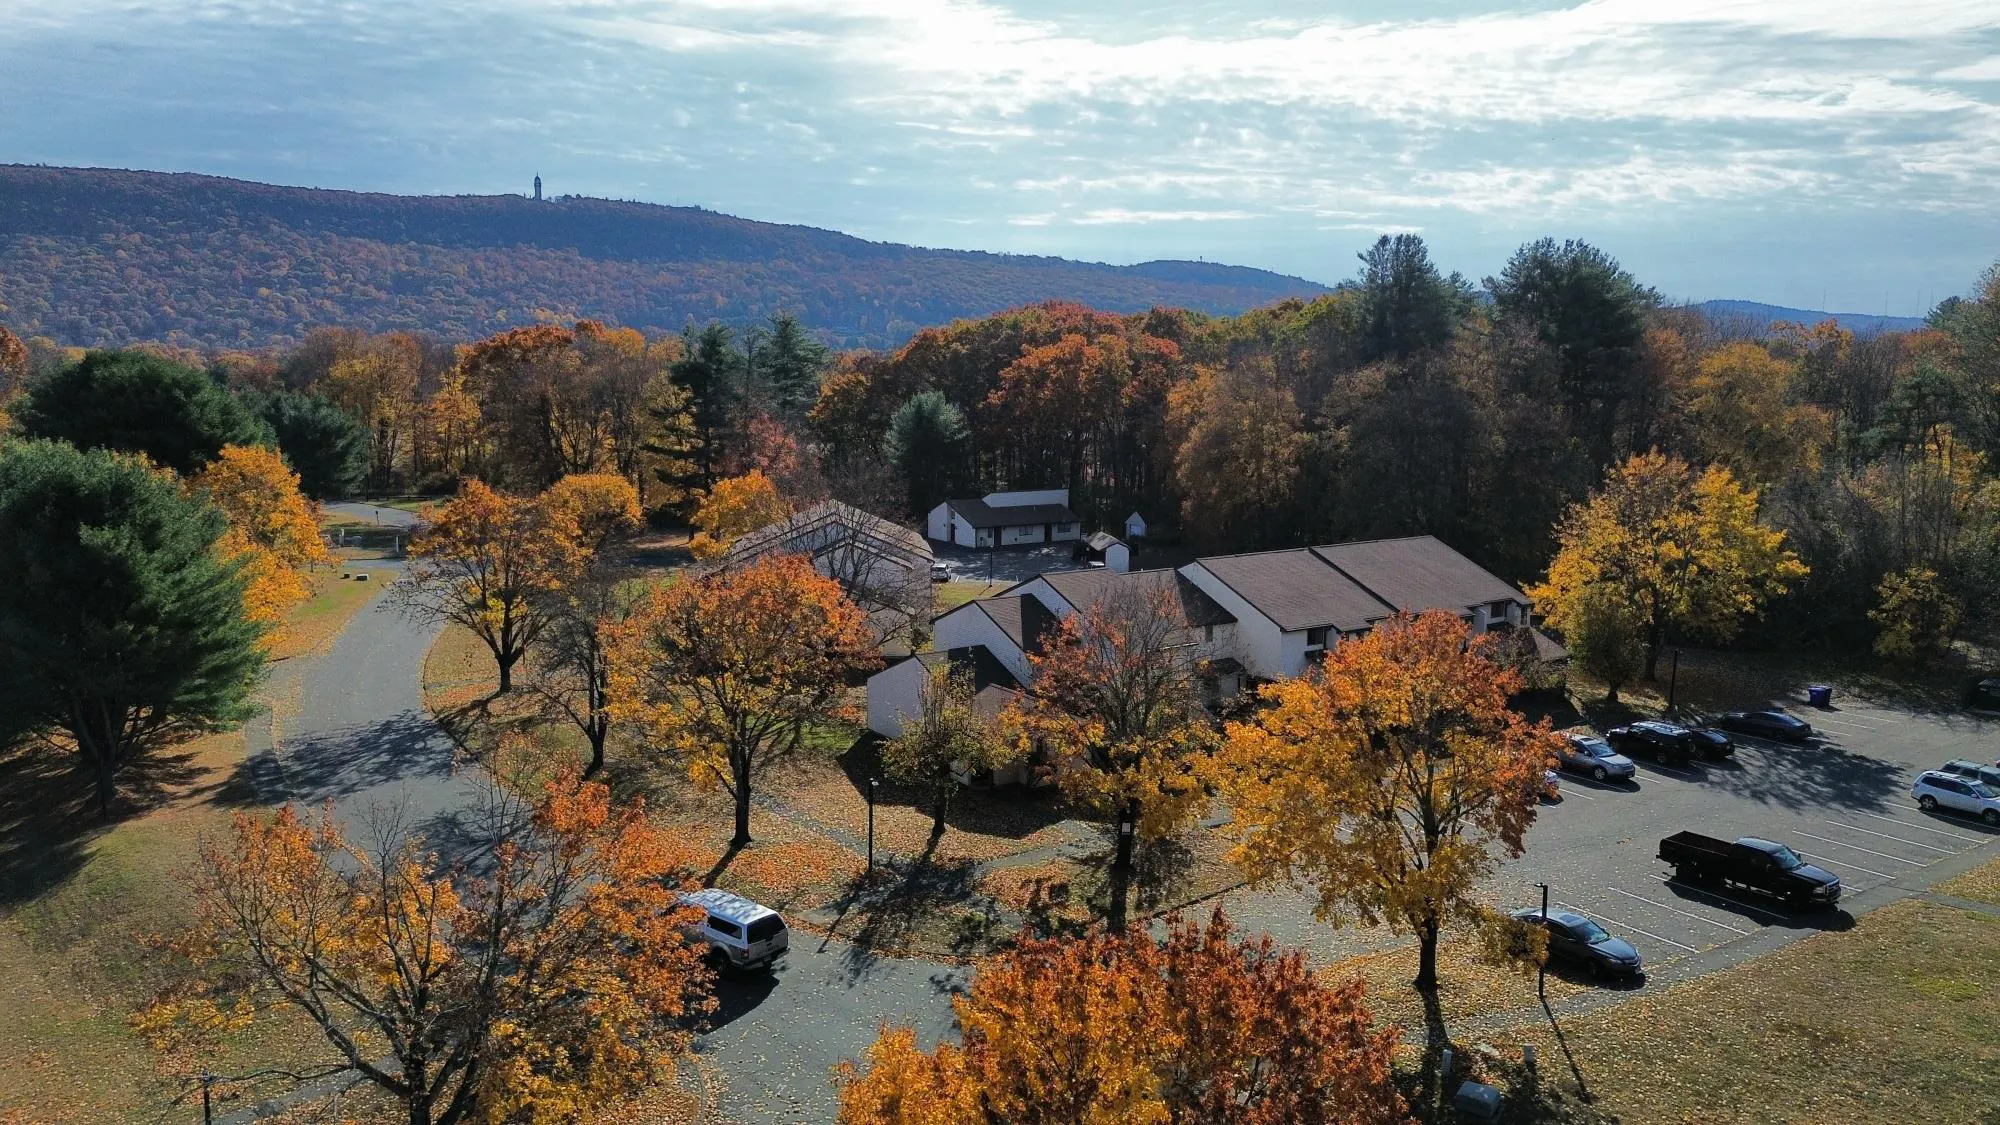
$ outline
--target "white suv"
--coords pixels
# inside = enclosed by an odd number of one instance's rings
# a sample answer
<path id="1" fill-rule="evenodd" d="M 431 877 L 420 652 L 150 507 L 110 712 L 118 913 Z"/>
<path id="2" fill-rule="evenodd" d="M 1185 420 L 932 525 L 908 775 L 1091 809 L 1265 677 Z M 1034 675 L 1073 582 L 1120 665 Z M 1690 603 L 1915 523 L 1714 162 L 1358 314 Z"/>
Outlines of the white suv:
<path id="1" fill-rule="evenodd" d="M 719 969 L 747 969 L 769 966 L 788 949 L 788 930 L 782 917 L 775 911 L 727 891 L 713 888 L 683 894 L 680 901 L 704 911 L 703 919 L 691 927 L 690 937 L 709 946 L 708 958 Z"/>
<path id="2" fill-rule="evenodd" d="M 1977 816 L 1989 826 L 2000 827 L 2000 792 L 1982 782 L 1937 771 L 1928 771 L 1918 777 L 1911 790 L 1911 795 L 1926 812 L 1945 809 Z"/>

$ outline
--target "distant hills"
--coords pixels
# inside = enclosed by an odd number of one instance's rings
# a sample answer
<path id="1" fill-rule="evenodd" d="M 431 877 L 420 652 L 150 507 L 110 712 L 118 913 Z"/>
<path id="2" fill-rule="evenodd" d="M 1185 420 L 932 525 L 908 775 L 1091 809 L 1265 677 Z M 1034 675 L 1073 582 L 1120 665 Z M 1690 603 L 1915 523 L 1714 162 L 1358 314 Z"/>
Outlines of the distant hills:
<path id="1" fill-rule="evenodd" d="M 1850 313 L 1834 313 L 1777 306 L 1742 300 L 1709 300 L 1697 306 L 1714 319 L 1740 319 L 1753 323 L 1760 332 L 1779 322 L 1789 322 L 1813 325 L 1832 318 L 1843 328 L 1858 335 L 1870 335 L 1886 331 L 1912 331 L 1925 325 L 1923 318 Z"/>
<path id="2" fill-rule="evenodd" d="M 520 196 L 403 196 L 274 186 L 201 175 L 0 164 L 0 323 L 78 346 L 151 339 L 198 346 L 251 347 L 299 340 L 313 326 L 340 325 L 376 331 L 410 330 L 463 340 L 546 318 L 592 317 L 655 332 L 715 318 L 742 326 L 784 309 L 843 345 L 893 346 L 924 326 L 1049 299 L 1073 300 L 1113 312 L 1174 305 L 1221 315 L 1327 290 L 1318 284 L 1261 270 L 1196 262 L 1162 261 L 1122 267 L 1052 258 L 927 249 L 869 241 L 820 229 L 749 221 L 701 209 L 572 197 L 539 202 Z"/>

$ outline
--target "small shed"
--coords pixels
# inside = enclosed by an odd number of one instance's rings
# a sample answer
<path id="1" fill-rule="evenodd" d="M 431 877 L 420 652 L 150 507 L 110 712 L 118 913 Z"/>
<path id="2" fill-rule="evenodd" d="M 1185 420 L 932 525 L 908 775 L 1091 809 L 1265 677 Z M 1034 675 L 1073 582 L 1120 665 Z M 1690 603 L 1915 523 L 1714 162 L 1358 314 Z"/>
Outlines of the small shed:
<path id="1" fill-rule="evenodd" d="M 1143 516 L 1135 510 L 1126 517 L 1124 528 L 1124 537 L 1128 540 L 1140 540 L 1147 537 L 1147 522 Z"/>
<path id="2" fill-rule="evenodd" d="M 1073 551 L 1073 557 L 1078 561 L 1103 564 L 1108 570 L 1124 573 L 1131 569 L 1130 551 L 1126 544 L 1108 532 L 1099 531 L 1079 542 Z"/>

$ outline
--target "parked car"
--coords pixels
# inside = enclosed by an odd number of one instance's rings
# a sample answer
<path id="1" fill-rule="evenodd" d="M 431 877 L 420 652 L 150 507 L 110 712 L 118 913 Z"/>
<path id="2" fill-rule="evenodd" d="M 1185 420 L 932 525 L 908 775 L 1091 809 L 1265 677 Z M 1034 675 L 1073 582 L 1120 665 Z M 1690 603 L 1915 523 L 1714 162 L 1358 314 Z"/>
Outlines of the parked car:
<path id="1" fill-rule="evenodd" d="M 1810 724 L 1782 710 L 1738 711 L 1725 713 L 1716 719 L 1715 725 L 1724 730 L 1788 742 L 1801 742 L 1813 737 L 1814 731 Z"/>
<path id="2" fill-rule="evenodd" d="M 1601 737 L 1579 732 L 1566 733 L 1563 744 L 1558 750 L 1559 761 L 1563 768 L 1586 774 L 1598 781 L 1631 779 L 1636 772 L 1636 765 L 1631 759 L 1621 754 Z"/>
<path id="3" fill-rule="evenodd" d="M 948 564 L 941 562 L 934 562 L 930 567 L 930 580 L 934 583 L 945 583 L 950 581 L 952 576 Z"/>
<path id="4" fill-rule="evenodd" d="M 1686 831 L 1661 839 L 1657 858 L 1674 866 L 1677 878 L 1690 884 L 1716 881 L 1777 896 L 1798 909 L 1833 905 L 1839 898 L 1842 886 L 1838 877 L 1803 860 L 1784 844 L 1756 837 L 1744 837 L 1731 842 Z"/>
<path id="5" fill-rule="evenodd" d="M 1945 763 L 1935 771 L 1977 782 L 1993 787 L 2000 788 L 2000 766 L 1992 765 L 1966 760 L 1953 760 Z"/>
<path id="6" fill-rule="evenodd" d="M 1967 682 L 1964 694 L 1963 702 L 1966 707 L 1979 710 L 2000 710 L 2000 674 L 1973 677 Z"/>
<path id="7" fill-rule="evenodd" d="M 1687 729 L 1691 745 L 1696 752 L 1714 762 L 1733 756 L 1735 745 L 1732 739 L 1722 731 L 1708 727 L 1691 727 Z"/>
<path id="8" fill-rule="evenodd" d="M 1545 769 L 1542 790 L 1542 799 L 1551 802 L 1558 802 L 1562 800 L 1562 795 L 1560 787 L 1560 777 L 1557 771 L 1553 769 Z"/>
<path id="9" fill-rule="evenodd" d="M 743 897 L 724 890 L 711 888 L 683 894 L 680 901 L 704 911 L 702 919 L 690 927 L 690 938 L 708 946 L 707 958 L 717 970 L 745 970 L 770 966 L 788 949 L 788 927 L 777 912 Z"/>
<path id="10" fill-rule="evenodd" d="M 1511 916 L 1518 921 L 1544 929 L 1548 935 L 1548 949 L 1551 960 L 1564 960 L 1581 965 L 1597 975 L 1628 976 L 1643 972 L 1640 954 L 1629 942 L 1613 936 L 1588 917 L 1570 911 L 1551 911 L 1546 917 L 1537 907 L 1513 911 Z"/>
<path id="11" fill-rule="evenodd" d="M 1939 771 L 1927 771 L 1915 781 L 1910 794 L 1927 813 L 1944 809 L 1976 816 L 1989 826 L 2000 827 L 2000 789 L 1980 781 L 1955 776 Z"/>
<path id="12" fill-rule="evenodd" d="M 1692 736 L 1686 728 L 1670 723 L 1653 720 L 1642 720 L 1607 732 L 1606 739 L 1617 750 L 1628 756 L 1644 755 L 1670 765 L 1686 765 L 1697 751 Z"/>

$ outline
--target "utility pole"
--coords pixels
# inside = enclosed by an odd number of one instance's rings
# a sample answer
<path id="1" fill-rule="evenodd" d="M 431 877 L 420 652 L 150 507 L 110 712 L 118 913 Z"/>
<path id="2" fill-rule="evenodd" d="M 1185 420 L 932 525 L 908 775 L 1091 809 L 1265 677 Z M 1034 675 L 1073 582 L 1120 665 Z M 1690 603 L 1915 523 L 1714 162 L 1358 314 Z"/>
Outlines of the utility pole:
<path id="1" fill-rule="evenodd" d="M 877 799 L 878 779 L 872 777 L 868 780 L 867 793 L 867 871 L 871 876 L 875 868 L 875 807 Z"/>
<path id="2" fill-rule="evenodd" d="M 1671 714 L 1675 707 L 1678 665 L 1681 653 L 1680 649 L 1676 648 L 1671 651 L 1669 690 L 1666 703 L 1667 711 Z"/>
<path id="3" fill-rule="evenodd" d="M 1540 916 L 1546 934 L 1548 926 L 1550 885 L 1545 882 L 1536 884 L 1541 892 L 1541 905 Z M 1546 1001 L 1546 971 L 1547 957 L 1546 952 L 1538 969 L 1538 994 Z"/>

